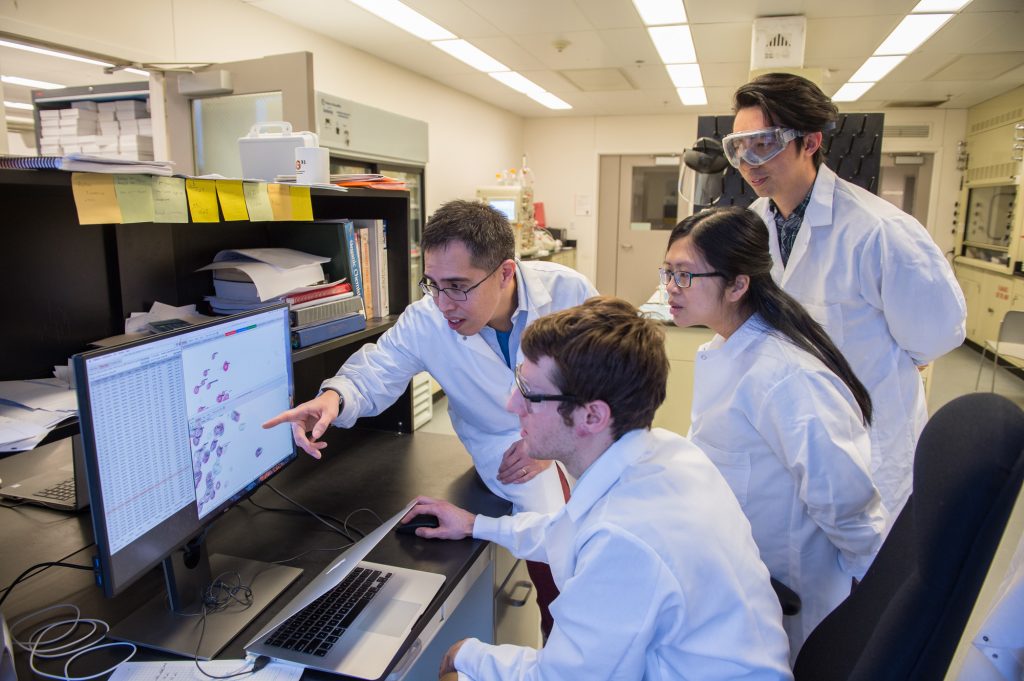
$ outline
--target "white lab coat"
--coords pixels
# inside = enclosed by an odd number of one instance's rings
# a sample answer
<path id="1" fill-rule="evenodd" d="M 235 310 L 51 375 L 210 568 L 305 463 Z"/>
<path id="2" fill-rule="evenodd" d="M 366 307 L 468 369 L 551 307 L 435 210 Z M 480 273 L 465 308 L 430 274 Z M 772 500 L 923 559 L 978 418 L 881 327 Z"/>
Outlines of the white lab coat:
<path id="1" fill-rule="evenodd" d="M 563 509 L 550 515 L 529 513 L 497 519 L 477 516 L 473 537 L 499 542 L 520 558 L 548 562 L 561 595 L 550 605 L 555 627 L 542 650 L 510 645 L 493 646 L 468 638 L 454 660 L 461 680 L 549 679 L 599 681 L 607 679 L 651 681 L 789 679 L 788 646 L 781 624 L 781 610 L 751 536 L 749 524 L 718 471 L 697 448 L 680 436 L 661 429 L 626 432 L 584 472 Z"/>
<path id="2" fill-rule="evenodd" d="M 552 511 L 564 505 L 564 498 L 554 465 L 525 484 L 501 484 L 496 477 L 504 451 L 521 437 L 518 417 L 504 409 L 514 382 L 513 372 L 479 334 L 467 337 L 452 331 L 431 297 L 424 297 L 406 308 L 395 325 L 384 334 L 376 344 L 365 344 L 344 363 L 337 375 L 323 382 L 322 387 L 337 390 L 344 398 L 343 411 L 332 425 L 348 428 L 360 417 L 378 415 L 401 395 L 416 372 L 428 371 L 446 392 L 453 427 L 473 459 L 479 475 L 492 492 L 514 503 L 515 510 Z M 527 321 L 576 305 L 598 293 L 584 276 L 566 267 L 548 261 L 517 262 L 518 309 L 527 311 Z M 514 364 L 523 360 L 520 349 Z"/>
<path id="3" fill-rule="evenodd" d="M 802 600 L 801 612 L 784 620 L 794 660 L 808 634 L 850 593 L 851 578 L 862 578 L 881 545 L 887 517 L 870 474 L 870 440 L 851 392 L 823 363 L 768 328 L 760 316 L 754 315 L 726 340 L 717 335 L 697 351 L 690 438 L 715 463 L 734 492 L 752 526 L 753 537 L 772 576 L 797 592 Z"/>
<path id="4" fill-rule="evenodd" d="M 777 233 L 767 198 L 758 199 L 750 208 L 763 218 L 769 230 L 774 279 L 821 323 L 869 391 L 873 404 L 871 469 L 882 499 L 895 519 L 911 491 L 914 448 L 928 415 L 922 381 L 917 368 L 960 346 L 965 337 L 966 304 L 951 267 L 925 228 L 918 221 L 872 193 L 839 178 L 823 164 L 819 169 L 810 200 L 787 265 L 782 265 Z"/>

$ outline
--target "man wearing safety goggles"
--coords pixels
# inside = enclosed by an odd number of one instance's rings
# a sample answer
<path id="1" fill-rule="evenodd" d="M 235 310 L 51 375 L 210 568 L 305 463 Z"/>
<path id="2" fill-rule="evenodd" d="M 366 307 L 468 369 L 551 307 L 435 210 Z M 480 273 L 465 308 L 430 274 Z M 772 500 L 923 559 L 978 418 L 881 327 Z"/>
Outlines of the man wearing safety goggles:
<path id="1" fill-rule="evenodd" d="M 926 229 L 916 220 L 875 195 L 839 177 L 824 164 L 823 135 L 834 128 L 839 113 L 829 98 L 813 83 L 799 76 L 775 73 L 761 76 L 736 90 L 734 132 L 723 139 L 724 153 L 759 197 L 750 207 L 768 225 L 774 279 L 821 323 L 869 391 L 874 407 L 871 468 L 874 480 L 893 519 L 899 513 L 911 491 L 913 457 L 917 439 L 927 417 L 923 387 L 918 368 L 960 345 L 965 337 L 966 305 L 950 266 Z"/>

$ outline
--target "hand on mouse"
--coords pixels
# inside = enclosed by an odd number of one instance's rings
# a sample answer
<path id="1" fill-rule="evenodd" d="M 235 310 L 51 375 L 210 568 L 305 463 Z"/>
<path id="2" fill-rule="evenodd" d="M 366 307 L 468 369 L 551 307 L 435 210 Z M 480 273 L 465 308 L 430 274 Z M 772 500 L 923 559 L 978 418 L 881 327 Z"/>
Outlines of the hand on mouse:
<path id="1" fill-rule="evenodd" d="M 476 515 L 462 509 L 448 502 L 428 497 L 416 497 L 415 504 L 400 522 L 404 523 L 408 522 L 418 515 L 427 514 L 438 517 L 439 524 L 437 528 L 422 527 L 417 529 L 415 535 L 424 538 L 449 539 L 456 540 L 471 537 Z"/>

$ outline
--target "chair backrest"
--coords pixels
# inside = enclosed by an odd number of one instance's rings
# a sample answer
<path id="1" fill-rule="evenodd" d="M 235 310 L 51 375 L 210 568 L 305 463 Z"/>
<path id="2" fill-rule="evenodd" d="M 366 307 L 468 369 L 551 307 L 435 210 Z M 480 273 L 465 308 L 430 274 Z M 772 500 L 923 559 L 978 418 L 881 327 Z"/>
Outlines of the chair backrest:
<path id="1" fill-rule="evenodd" d="M 794 668 L 795 681 L 941 680 L 951 660 L 1024 479 L 1024 411 L 1002 396 L 986 393 L 961 396 L 944 406 L 928 421 L 916 449 L 913 493 L 894 524 L 871 568 L 853 593 L 812 632 L 800 652 Z"/>
<path id="2" fill-rule="evenodd" d="M 1024 343 L 1024 311 L 1011 310 L 1006 312 L 1000 325 L 998 342 L 1002 343 Z"/>

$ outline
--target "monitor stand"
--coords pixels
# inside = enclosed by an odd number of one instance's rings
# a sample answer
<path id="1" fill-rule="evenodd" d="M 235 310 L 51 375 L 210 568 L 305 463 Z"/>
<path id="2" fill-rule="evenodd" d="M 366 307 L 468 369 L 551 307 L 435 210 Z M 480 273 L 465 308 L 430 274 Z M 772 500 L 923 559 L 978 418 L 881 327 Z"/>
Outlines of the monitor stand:
<path id="1" fill-rule="evenodd" d="M 302 569 L 219 554 L 207 557 L 197 544 L 183 552 L 179 551 L 163 561 L 167 593 L 160 593 L 111 629 L 109 634 L 111 638 L 190 658 L 209 660 L 221 651 L 302 573 Z M 252 604 L 247 606 L 233 602 L 224 609 L 207 613 L 204 623 L 202 602 L 197 597 L 214 578 L 219 578 L 228 584 L 236 584 L 235 572 L 239 575 L 241 583 L 252 589 Z M 183 599 L 182 594 L 195 594 Z"/>

